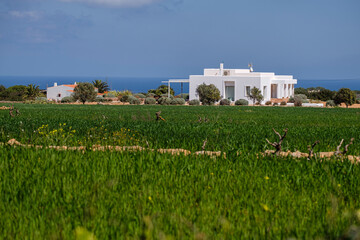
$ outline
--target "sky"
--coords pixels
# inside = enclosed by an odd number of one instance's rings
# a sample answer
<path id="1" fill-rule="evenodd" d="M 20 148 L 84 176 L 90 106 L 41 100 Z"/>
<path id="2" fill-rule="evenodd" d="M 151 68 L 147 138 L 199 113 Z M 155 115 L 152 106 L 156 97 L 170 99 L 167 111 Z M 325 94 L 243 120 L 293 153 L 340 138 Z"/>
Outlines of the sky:
<path id="1" fill-rule="evenodd" d="M 128 77 L 184 77 L 195 74 L 202 74 L 204 68 L 217 68 L 222 61 L 229 68 L 246 68 L 251 61 L 255 71 L 294 75 L 298 79 L 360 79 L 360 0 L 354 0 L 190 0 L 0 0 L 0 76 L 105 76 Z"/>

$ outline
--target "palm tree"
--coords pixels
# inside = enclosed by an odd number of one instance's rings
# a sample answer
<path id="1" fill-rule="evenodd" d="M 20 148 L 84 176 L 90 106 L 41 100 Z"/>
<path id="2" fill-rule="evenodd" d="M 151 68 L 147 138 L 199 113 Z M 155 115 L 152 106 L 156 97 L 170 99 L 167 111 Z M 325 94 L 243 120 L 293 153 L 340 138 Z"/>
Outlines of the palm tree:
<path id="1" fill-rule="evenodd" d="M 108 84 L 106 83 L 108 82 L 104 82 L 101 80 L 96 80 L 91 83 L 93 84 L 95 88 L 97 88 L 99 93 L 103 93 L 109 90 L 110 89 Z"/>
<path id="2" fill-rule="evenodd" d="M 29 84 L 26 89 L 26 96 L 30 99 L 34 99 L 40 95 L 40 91 L 39 86 L 37 86 L 34 84 Z"/>

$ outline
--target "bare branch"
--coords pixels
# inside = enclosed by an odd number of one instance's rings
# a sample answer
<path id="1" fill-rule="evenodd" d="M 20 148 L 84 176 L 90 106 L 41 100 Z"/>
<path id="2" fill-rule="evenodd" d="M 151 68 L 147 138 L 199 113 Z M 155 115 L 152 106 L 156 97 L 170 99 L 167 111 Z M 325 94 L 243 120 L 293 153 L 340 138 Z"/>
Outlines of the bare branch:
<path id="1" fill-rule="evenodd" d="M 274 133 L 279 137 L 279 142 L 277 142 L 271 143 L 267 138 L 266 140 L 268 143 L 274 147 L 275 147 L 276 150 L 274 154 L 279 154 L 281 151 L 282 147 L 281 145 L 287 134 L 288 129 L 284 129 L 284 131 L 283 129 L 284 133 L 282 137 L 275 129 L 273 129 Z"/>
<path id="2" fill-rule="evenodd" d="M 281 135 L 273 128 L 274 133 L 277 135 L 278 135 L 279 139 L 281 139 Z"/>
<path id="3" fill-rule="evenodd" d="M 276 147 L 276 143 L 271 143 L 267 138 L 266 140 L 268 143 L 269 144 L 275 147 Z"/>
<path id="4" fill-rule="evenodd" d="M 321 142 L 319 141 L 317 141 L 311 145 L 308 146 L 309 154 L 308 160 L 309 158 L 310 160 L 313 156 L 314 152 L 313 150 L 315 146 L 319 143 Z"/>
<path id="5" fill-rule="evenodd" d="M 203 144 L 202 149 L 203 152 L 205 149 L 205 147 L 207 143 L 207 139 L 206 139 Z"/>
<path id="6" fill-rule="evenodd" d="M 335 153 L 336 155 L 341 154 L 340 147 L 342 146 L 344 139 L 342 139 L 340 143 L 337 147 L 337 149 Z"/>
<path id="7" fill-rule="evenodd" d="M 340 143 L 337 147 L 337 150 L 335 151 L 335 155 L 345 155 L 348 151 L 348 147 L 353 144 L 354 138 L 351 138 L 350 143 L 346 145 L 345 144 L 344 151 L 341 151 L 340 149 L 344 141 L 344 139 L 342 139 Z"/>
<path id="8" fill-rule="evenodd" d="M 13 114 L 14 109 L 14 106 L 9 106 L 9 113 L 10 117 L 15 117 L 14 112 Z"/>
<path id="9" fill-rule="evenodd" d="M 352 138 L 351 137 L 350 143 L 346 145 L 342 154 L 346 154 L 348 151 L 348 147 L 354 143 L 352 142 L 356 139 Z"/>
<path id="10" fill-rule="evenodd" d="M 165 119 L 160 116 L 161 112 L 161 111 L 157 112 L 156 113 L 156 121 L 163 120 L 161 121 L 165 121 Z"/>

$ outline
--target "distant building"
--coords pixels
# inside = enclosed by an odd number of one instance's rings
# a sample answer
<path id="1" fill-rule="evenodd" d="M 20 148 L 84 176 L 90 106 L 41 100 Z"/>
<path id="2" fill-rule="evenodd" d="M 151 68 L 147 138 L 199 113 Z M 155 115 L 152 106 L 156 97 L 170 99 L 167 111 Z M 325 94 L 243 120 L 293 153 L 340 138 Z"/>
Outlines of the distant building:
<path id="1" fill-rule="evenodd" d="M 214 69 L 204 69 L 204 75 L 190 75 L 188 79 L 172 79 L 168 81 L 168 84 L 173 83 L 189 82 L 189 98 L 190 100 L 199 98 L 196 92 L 197 87 L 202 84 L 214 84 L 220 91 L 221 97 L 233 101 L 240 99 L 250 100 L 250 92 L 253 87 L 257 87 L 261 92 L 264 97 L 264 102 L 269 101 L 272 99 L 277 99 L 288 98 L 294 95 L 294 85 L 297 84 L 297 80 L 290 75 L 275 75 L 275 73 L 253 72 L 251 65 L 249 69 L 224 69 L 224 64 L 220 63 L 220 68 Z"/>
<path id="2" fill-rule="evenodd" d="M 48 100 L 52 100 L 61 101 L 62 98 L 66 97 L 70 97 L 74 90 L 77 85 L 76 81 L 74 84 L 57 85 L 57 83 L 54 83 L 54 86 L 50 87 L 47 88 L 47 98 Z M 96 93 L 98 90 L 96 87 L 95 89 Z M 98 93 L 98 95 L 104 95 L 99 93 Z"/>

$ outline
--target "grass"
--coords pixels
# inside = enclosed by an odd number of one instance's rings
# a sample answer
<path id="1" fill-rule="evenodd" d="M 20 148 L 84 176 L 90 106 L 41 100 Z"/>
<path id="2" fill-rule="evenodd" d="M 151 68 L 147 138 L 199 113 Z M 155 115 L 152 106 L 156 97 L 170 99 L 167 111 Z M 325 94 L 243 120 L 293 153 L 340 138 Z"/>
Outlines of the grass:
<path id="1" fill-rule="evenodd" d="M 0 112 L 0 134 L 2 143 L 13 137 L 24 143 L 79 145 L 79 141 L 86 145 L 96 144 L 99 140 L 104 144 L 118 143 L 144 145 L 146 140 L 155 148 L 183 148 L 191 150 L 200 150 L 204 140 L 208 139 L 207 149 L 227 151 L 227 158 L 213 158 L 201 156 L 175 156 L 153 152 L 99 152 L 57 151 L 49 149 L 28 149 L 4 145 L 0 147 L 0 238 L 13 239 L 78 239 L 81 232 L 93 234 L 99 239 L 164 239 L 168 238 L 201 239 L 293 238 L 306 239 L 335 239 L 347 234 L 351 226 L 360 226 L 359 179 L 360 167 L 347 161 L 319 161 L 295 160 L 290 158 L 258 157 L 257 153 L 269 148 L 263 139 L 276 140 L 271 127 L 278 129 L 289 128 L 289 133 L 284 143 L 285 149 L 306 151 L 308 144 L 317 140 L 322 141 L 316 151 L 334 150 L 341 139 L 359 138 L 359 109 L 318 109 L 267 107 L 186 107 L 124 106 L 16 105 L 22 114 L 15 118 L 10 118 L 7 111 Z M 155 113 L 160 109 L 167 122 L 155 122 Z M 350 149 L 350 154 L 359 154 L 360 147 L 357 139 Z M 43 136 L 36 131 L 43 125 L 49 125 Z M 210 122 L 202 123 L 198 122 L 199 115 L 208 118 Z M 126 128 L 126 134 L 111 137 L 113 132 L 120 132 Z M 63 128 L 63 132 L 51 135 L 50 133 Z"/>

